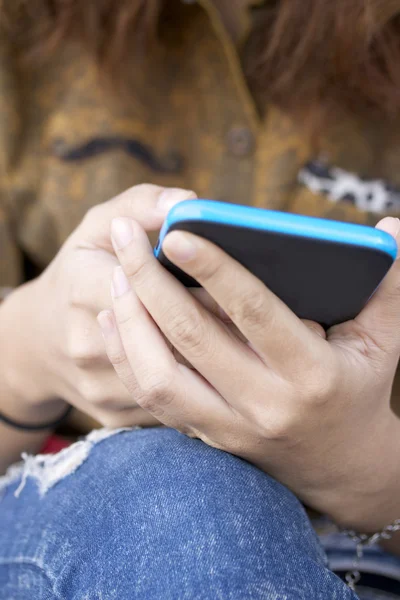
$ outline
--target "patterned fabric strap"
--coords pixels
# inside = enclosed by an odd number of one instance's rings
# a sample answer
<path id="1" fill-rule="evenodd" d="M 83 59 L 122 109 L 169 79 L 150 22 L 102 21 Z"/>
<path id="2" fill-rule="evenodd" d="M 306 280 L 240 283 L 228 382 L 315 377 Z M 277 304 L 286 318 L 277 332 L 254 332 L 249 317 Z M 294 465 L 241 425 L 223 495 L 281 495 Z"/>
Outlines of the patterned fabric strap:
<path id="1" fill-rule="evenodd" d="M 355 174 L 334 166 L 329 166 L 322 161 L 315 160 L 306 164 L 298 175 L 299 182 L 315 193 L 324 195 L 333 202 L 348 202 L 360 210 L 384 215 L 400 211 L 400 189 L 383 180 L 365 179 Z"/>

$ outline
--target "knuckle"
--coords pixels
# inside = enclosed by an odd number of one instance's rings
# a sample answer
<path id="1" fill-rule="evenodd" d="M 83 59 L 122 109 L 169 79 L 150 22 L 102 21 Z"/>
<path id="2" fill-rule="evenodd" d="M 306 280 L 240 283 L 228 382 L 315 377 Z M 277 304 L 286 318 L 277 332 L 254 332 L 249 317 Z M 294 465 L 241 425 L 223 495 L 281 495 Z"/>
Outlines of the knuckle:
<path id="1" fill-rule="evenodd" d="M 163 188 L 146 182 L 132 187 L 123 192 L 112 201 L 119 207 L 123 207 L 125 213 L 134 215 L 145 205 L 154 200 Z"/>
<path id="2" fill-rule="evenodd" d="M 213 260 L 205 261 L 199 264 L 196 271 L 196 275 L 202 282 L 219 281 L 223 274 L 224 269 L 224 265 L 221 261 L 214 258 Z"/>
<path id="3" fill-rule="evenodd" d="M 172 344 L 183 351 L 189 351 L 199 357 L 208 352 L 209 346 L 209 334 L 203 319 L 197 310 L 193 309 L 183 314 L 177 306 L 167 319 L 167 336 Z"/>
<path id="4" fill-rule="evenodd" d="M 264 293 L 261 289 L 256 290 L 252 289 L 250 290 L 246 290 L 229 306 L 227 312 L 234 322 L 239 323 L 246 328 L 246 330 L 259 329 L 261 323 L 267 322 L 273 316 L 271 310 L 266 301 Z"/>
<path id="5" fill-rule="evenodd" d="M 360 355 L 371 361 L 371 365 L 381 366 L 381 362 L 379 359 L 387 357 L 388 353 L 387 349 L 385 348 L 383 344 L 378 342 L 373 331 L 368 331 L 365 327 L 357 326 L 354 337 L 354 341 Z"/>
<path id="6" fill-rule="evenodd" d="M 99 385 L 96 381 L 91 378 L 83 377 L 80 383 L 79 387 L 79 391 L 80 395 L 84 400 L 87 404 L 96 406 L 103 407 L 107 405 L 109 399 L 106 398 L 103 387 Z"/>
<path id="7" fill-rule="evenodd" d="M 400 255 L 398 257 L 391 269 L 391 285 L 387 287 L 386 293 L 386 297 L 389 304 L 393 303 L 394 306 L 398 307 L 398 302 L 400 291 Z"/>
<path id="8" fill-rule="evenodd" d="M 159 405 L 153 402 L 145 396 L 139 395 L 136 401 L 141 407 L 144 411 L 150 414 L 160 421 L 164 421 L 165 409 Z"/>
<path id="9" fill-rule="evenodd" d="M 69 295 L 67 300 L 67 304 L 70 310 L 71 309 L 79 309 L 82 307 L 83 303 L 83 298 L 82 289 L 78 286 L 72 285 L 69 291 Z"/>
<path id="10" fill-rule="evenodd" d="M 174 381 L 171 375 L 156 373 L 158 374 L 149 376 L 140 383 L 140 398 L 137 400 L 144 409 L 156 415 L 164 412 L 164 408 L 173 402 L 176 396 Z"/>
<path id="11" fill-rule="evenodd" d="M 84 340 L 77 336 L 72 336 L 68 343 L 68 354 L 70 359 L 78 368 L 85 369 L 89 368 L 98 362 L 100 357 L 99 349 L 87 340 Z"/>
<path id="12" fill-rule="evenodd" d="M 161 188 L 153 184 L 151 184 L 147 182 L 143 182 L 139 184 L 136 184 L 138 185 L 132 187 L 131 190 L 134 194 L 140 195 L 144 195 L 153 194 L 161 189 Z M 130 198 L 132 202 L 133 205 L 135 205 L 137 201 L 137 200 L 134 195 L 131 195 Z"/>
<path id="13" fill-rule="evenodd" d="M 264 437 L 271 441 L 282 442 L 287 442 L 290 438 L 294 428 L 295 422 L 294 417 L 282 412 L 270 412 L 264 421 L 262 427 L 262 432 Z"/>
<path id="14" fill-rule="evenodd" d="M 93 297 L 90 291 L 87 272 L 88 267 L 84 264 L 79 259 L 70 261 L 64 268 L 64 274 L 68 276 L 70 283 L 66 296 L 67 306 L 74 316 L 78 311 L 87 310 Z"/>
<path id="15" fill-rule="evenodd" d="M 124 366 L 127 362 L 127 357 L 125 351 L 122 349 L 114 351 L 109 350 L 107 353 L 110 362 L 114 367 L 118 367 L 119 368 Z"/>
<path id="16" fill-rule="evenodd" d="M 311 375 L 308 376 L 303 388 L 302 398 L 306 403 L 316 407 L 323 406 L 332 399 L 335 393 L 337 393 L 338 383 L 337 378 L 333 370 L 332 370 L 318 366 L 313 369 Z"/>
<path id="17" fill-rule="evenodd" d="M 119 328 L 123 328 L 125 329 L 130 323 L 134 323 L 135 322 L 135 318 L 133 312 L 132 307 L 129 307 L 129 310 L 122 310 L 120 307 L 119 310 L 115 310 L 115 320 Z"/>
<path id="18" fill-rule="evenodd" d="M 298 420 L 305 419 L 299 404 L 299 399 L 294 389 L 288 387 L 284 390 L 282 390 L 273 397 L 269 398 L 268 403 L 262 400 L 250 406 L 248 415 L 251 423 L 253 423 L 252 429 L 259 432 L 260 438 L 272 441 L 287 441 L 291 438 L 293 431 L 297 428 Z"/>
<path id="19" fill-rule="evenodd" d="M 130 396 L 132 400 L 136 402 L 139 395 L 139 388 L 137 380 L 128 363 L 125 363 L 121 368 L 117 369 L 119 377 Z"/>
<path id="20" fill-rule="evenodd" d="M 157 267 L 156 263 L 149 259 L 149 257 L 143 258 L 137 256 L 133 256 L 129 255 L 129 260 L 124 260 L 124 271 L 126 276 L 130 281 L 134 281 L 136 285 L 140 286 L 143 283 L 148 285 L 149 280 L 153 278 L 153 275 Z M 122 250 L 122 255 L 124 252 Z"/>

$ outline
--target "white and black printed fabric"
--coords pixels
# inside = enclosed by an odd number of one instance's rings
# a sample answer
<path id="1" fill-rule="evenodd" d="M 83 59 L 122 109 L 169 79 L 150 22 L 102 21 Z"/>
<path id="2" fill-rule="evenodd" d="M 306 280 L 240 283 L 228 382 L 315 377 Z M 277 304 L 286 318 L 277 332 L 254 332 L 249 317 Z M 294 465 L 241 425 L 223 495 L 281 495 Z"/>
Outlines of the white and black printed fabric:
<path id="1" fill-rule="evenodd" d="M 325 195 L 334 203 L 343 202 L 351 203 L 360 210 L 381 214 L 387 214 L 400 211 L 400 189 L 383 180 L 364 179 L 355 174 L 334 166 L 329 166 L 319 161 L 313 161 L 306 164 L 299 173 L 298 180 L 313 192 Z"/>

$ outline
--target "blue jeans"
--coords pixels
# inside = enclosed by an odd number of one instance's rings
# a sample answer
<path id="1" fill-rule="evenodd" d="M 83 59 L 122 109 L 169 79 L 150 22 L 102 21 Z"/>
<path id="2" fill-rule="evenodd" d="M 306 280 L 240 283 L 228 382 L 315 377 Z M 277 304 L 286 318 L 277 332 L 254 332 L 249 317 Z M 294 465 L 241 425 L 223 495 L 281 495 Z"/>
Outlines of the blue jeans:
<path id="1" fill-rule="evenodd" d="M 356 600 L 355 596 L 327 566 L 326 556 L 300 503 L 287 489 L 248 463 L 168 429 L 124 430 L 109 437 L 101 432 L 54 457 L 27 460 L 24 473 L 18 468 L 0 482 L 0 600 L 6 600 L 193 600 Z"/>

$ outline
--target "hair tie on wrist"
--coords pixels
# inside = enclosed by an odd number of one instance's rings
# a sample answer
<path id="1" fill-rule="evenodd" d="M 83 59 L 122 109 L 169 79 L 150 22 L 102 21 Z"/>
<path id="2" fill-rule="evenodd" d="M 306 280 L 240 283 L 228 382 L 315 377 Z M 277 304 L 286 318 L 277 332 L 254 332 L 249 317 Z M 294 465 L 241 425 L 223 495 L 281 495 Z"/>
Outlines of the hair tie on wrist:
<path id="1" fill-rule="evenodd" d="M 15 429 L 22 431 L 29 431 L 33 432 L 56 428 L 59 425 L 68 417 L 71 412 L 73 408 L 70 404 L 62 415 L 55 420 L 46 423 L 40 424 L 33 424 L 14 421 L 0 412 L 0 422 L 1 422 Z"/>

